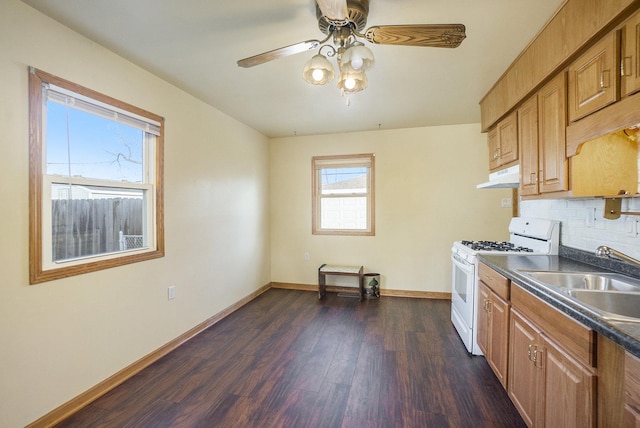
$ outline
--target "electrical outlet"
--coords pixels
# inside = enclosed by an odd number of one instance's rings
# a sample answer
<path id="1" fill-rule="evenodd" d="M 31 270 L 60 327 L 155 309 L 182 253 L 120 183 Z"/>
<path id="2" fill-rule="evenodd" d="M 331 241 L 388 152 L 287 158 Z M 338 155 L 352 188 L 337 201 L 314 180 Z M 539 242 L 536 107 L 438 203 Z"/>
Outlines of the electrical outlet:
<path id="1" fill-rule="evenodd" d="M 635 223 L 635 219 L 628 217 L 625 221 L 625 229 L 627 234 L 632 235 L 634 234 Z"/>
<path id="2" fill-rule="evenodd" d="M 511 208 L 512 206 L 512 199 L 510 198 L 502 198 L 501 203 L 501 207 L 504 208 Z"/>
<path id="3" fill-rule="evenodd" d="M 169 286 L 168 289 L 168 298 L 169 300 L 173 300 L 175 297 L 175 286 Z"/>
<path id="4" fill-rule="evenodd" d="M 585 220 L 585 224 L 587 228 L 594 228 L 595 226 L 595 208 L 589 208 L 587 211 L 586 219 Z"/>
<path id="5" fill-rule="evenodd" d="M 625 222 L 625 229 L 627 234 L 633 237 L 638 237 L 638 221 L 636 218 L 628 217 Z"/>

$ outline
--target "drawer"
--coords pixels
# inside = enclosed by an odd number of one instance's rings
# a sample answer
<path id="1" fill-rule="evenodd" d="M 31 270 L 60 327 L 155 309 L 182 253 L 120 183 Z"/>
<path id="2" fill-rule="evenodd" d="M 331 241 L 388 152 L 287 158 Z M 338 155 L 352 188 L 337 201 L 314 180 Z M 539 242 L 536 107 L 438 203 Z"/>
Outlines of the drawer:
<path id="1" fill-rule="evenodd" d="M 481 262 L 478 269 L 479 280 L 481 281 L 495 293 L 506 301 L 510 301 L 510 280 L 500 274 Z"/>

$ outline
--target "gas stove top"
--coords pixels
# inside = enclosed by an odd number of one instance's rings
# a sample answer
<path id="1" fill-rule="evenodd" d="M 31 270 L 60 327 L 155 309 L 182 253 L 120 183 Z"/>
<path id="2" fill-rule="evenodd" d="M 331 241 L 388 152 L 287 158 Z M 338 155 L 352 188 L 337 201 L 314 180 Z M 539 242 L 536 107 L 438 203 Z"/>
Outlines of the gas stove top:
<path id="1" fill-rule="evenodd" d="M 501 241 L 472 241 L 462 240 L 461 244 L 470 248 L 476 251 L 485 251 L 490 252 L 494 251 L 503 252 L 527 252 L 531 253 L 535 251 L 531 248 L 517 245 L 511 242 Z"/>
<path id="2" fill-rule="evenodd" d="M 480 253 L 494 253 L 502 255 L 510 254 L 531 255 L 549 255 L 558 253 L 559 239 L 559 222 L 550 220 L 541 219 L 516 217 L 511 220 L 509 227 L 510 237 L 509 241 L 496 241 L 480 240 L 476 241 L 466 240 L 454 242 L 452 249 L 453 253 L 466 260 L 471 262 L 475 260 L 475 256 Z"/>

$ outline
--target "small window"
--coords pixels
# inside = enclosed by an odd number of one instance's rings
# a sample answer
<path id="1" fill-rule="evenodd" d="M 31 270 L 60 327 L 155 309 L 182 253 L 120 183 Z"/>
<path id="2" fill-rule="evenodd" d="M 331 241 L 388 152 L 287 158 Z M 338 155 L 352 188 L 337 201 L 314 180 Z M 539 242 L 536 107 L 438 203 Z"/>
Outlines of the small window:
<path id="1" fill-rule="evenodd" d="M 163 118 L 36 69 L 30 69 L 30 258 L 30 283 L 36 283 L 164 256 L 162 188 Z"/>
<path id="2" fill-rule="evenodd" d="M 314 157 L 312 161 L 313 175 L 313 234 L 352 235 L 375 235 L 374 208 L 374 162 L 375 156 L 371 154 L 361 154 L 357 155 L 331 156 Z"/>

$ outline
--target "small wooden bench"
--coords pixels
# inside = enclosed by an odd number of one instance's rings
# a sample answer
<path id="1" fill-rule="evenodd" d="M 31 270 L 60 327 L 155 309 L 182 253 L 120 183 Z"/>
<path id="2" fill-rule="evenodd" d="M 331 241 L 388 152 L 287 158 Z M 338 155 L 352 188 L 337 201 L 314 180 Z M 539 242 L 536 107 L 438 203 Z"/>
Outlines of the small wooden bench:
<path id="1" fill-rule="evenodd" d="M 358 290 L 359 299 L 361 302 L 364 298 L 364 287 L 363 266 L 354 266 L 334 265 L 322 264 L 318 270 L 318 296 L 319 300 L 322 300 L 326 293 L 326 275 L 353 276 L 357 276 L 359 285 Z"/>

